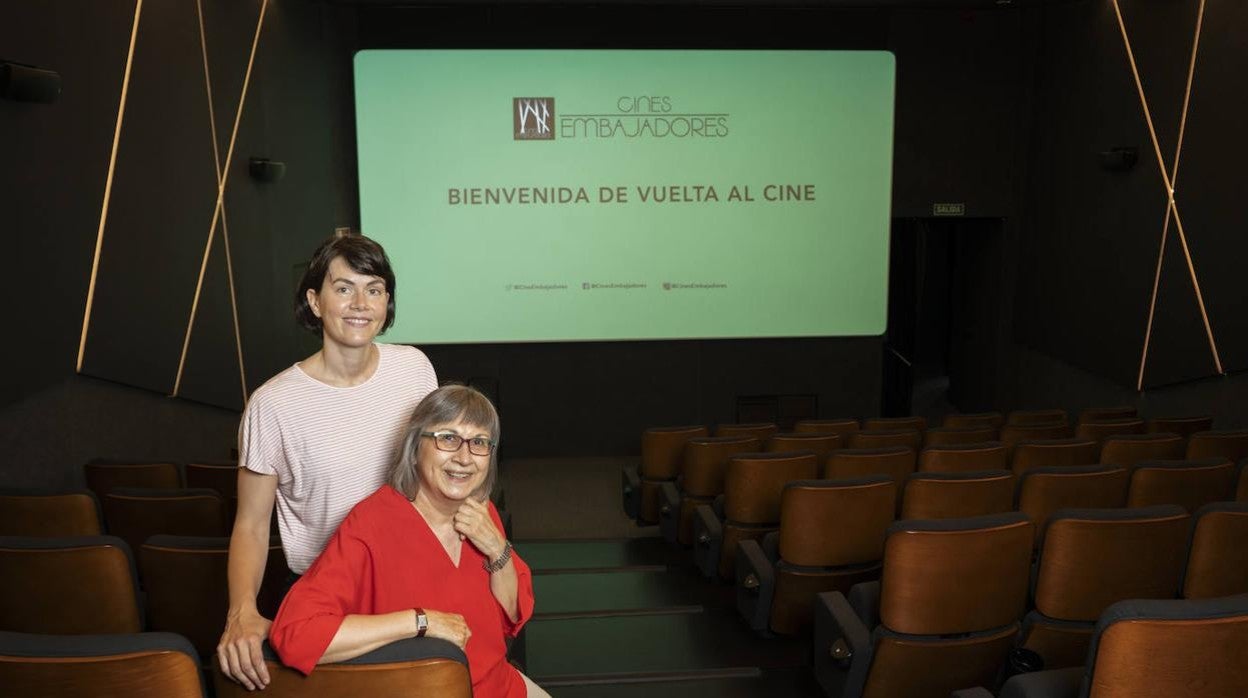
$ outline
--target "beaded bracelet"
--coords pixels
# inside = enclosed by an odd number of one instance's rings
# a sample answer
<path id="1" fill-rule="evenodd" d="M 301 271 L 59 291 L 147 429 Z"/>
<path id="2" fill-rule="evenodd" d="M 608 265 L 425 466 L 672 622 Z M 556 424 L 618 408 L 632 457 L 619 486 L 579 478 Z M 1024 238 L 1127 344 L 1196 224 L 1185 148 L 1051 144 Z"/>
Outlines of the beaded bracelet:
<path id="1" fill-rule="evenodd" d="M 502 569 L 510 559 L 512 554 L 512 545 L 510 541 L 506 541 L 502 553 L 493 561 L 483 561 L 483 567 L 488 573 L 492 574 Z"/>

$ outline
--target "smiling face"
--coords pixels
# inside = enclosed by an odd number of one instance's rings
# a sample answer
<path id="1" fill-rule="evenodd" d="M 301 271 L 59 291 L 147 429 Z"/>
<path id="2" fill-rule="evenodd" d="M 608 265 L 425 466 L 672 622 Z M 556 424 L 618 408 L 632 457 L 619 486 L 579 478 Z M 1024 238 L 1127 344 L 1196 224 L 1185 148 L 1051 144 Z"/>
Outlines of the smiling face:
<path id="1" fill-rule="evenodd" d="M 421 493 L 431 498 L 459 502 L 477 493 L 487 481 L 491 460 L 490 456 L 478 456 L 471 454 L 467 441 L 454 451 L 443 451 L 438 449 L 433 437 L 421 437 L 416 457 L 416 470 L 419 476 Z M 493 439 L 488 429 L 460 420 L 431 425 L 427 432 L 453 432 L 467 440 L 476 437 Z"/>
<path id="2" fill-rule="evenodd" d="M 308 304 L 314 315 L 321 320 L 323 343 L 344 348 L 356 348 L 368 346 L 380 332 L 387 318 L 388 296 L 384 279 L 355 271 L 342 257 L 336 257 L 330 263 L 319 292 L 309 289 L 306 293 Z"/>

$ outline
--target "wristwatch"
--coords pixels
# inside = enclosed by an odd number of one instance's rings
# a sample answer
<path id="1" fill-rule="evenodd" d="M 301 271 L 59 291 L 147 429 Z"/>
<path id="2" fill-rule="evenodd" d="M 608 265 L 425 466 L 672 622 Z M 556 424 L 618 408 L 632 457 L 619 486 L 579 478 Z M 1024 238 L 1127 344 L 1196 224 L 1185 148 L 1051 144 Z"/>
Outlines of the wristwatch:
<path id="1" fill-rule="evenodd" d="M 423 608 L 414 608 L 416 615 L 416 624 L 417 630 L 416 637 L 424 637 L 428 629 L 428 618 Z"/>

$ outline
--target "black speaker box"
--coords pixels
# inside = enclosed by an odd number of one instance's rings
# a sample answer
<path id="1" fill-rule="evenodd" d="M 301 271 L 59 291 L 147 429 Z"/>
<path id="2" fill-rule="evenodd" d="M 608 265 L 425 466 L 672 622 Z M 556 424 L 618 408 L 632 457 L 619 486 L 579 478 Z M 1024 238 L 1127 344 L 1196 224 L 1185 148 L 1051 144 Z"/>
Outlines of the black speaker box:
<path id="1" fill-rule="evenodd" d="M 285 172 L 286 168 L 285 163 L 277 161 L 273 161 L 265 158 L 251 157 L 249 160 L 249 172 L 252 178 L 258 181 L 265 182 L 273 182 L 281 179 Z"/>
<path id="2" fill-rule="evenodd" d="M 61 77 L 57 72 L 17 63 L 0 61 L 0 97 L 20 102 L 51 103 L 56 101 L 61 92 Z"/>

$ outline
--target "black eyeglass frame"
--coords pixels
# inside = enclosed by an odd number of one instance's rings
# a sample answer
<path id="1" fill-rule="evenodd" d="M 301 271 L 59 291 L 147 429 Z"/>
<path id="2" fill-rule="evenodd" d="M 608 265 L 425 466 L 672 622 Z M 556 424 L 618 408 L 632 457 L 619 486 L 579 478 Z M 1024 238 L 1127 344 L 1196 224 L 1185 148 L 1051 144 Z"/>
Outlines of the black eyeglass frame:
<path id="1" fill-rule="evenodd" d="M 435 432 L 420 432 L 419 436 L 433 439 L 436 448 L 441 451 L 448 452 L 456 452 L 467 442 L 470 455 L 485 457 L 492 455 L 493 451 L 497 444 L 495 440 L 482 437 L 470 437 L 466 438 L 452 431 L 439 431 Z M 442 441 L 442 437 L 453 437 L 456 441 L 454 448 L 444 448 Z M 480 453 L 473 449 L 473 442 L 484 442 L 487 446 L 486 452 Z"/>

